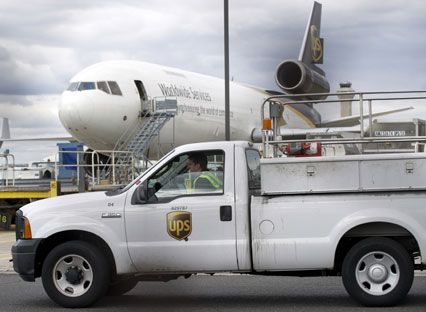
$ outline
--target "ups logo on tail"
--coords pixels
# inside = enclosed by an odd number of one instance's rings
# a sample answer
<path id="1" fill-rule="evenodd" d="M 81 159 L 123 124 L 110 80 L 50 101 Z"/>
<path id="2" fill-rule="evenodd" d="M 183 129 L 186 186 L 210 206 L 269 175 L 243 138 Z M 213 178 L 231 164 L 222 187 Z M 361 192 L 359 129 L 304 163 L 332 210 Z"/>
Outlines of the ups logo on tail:
<path id="1" fill-rule="evenodd" d="M 316 26 L 315 25 L 311 25 L 310 27 L 311 47 L 312 59 L 314 63 L 322 64 L 323 62 L 323 42 L 322 38 L 319 38 L 319 32 Z"/>
<path id="2" fill-rule="evenodd" d="M 192 230 L 192 217 L 190 212 L 180 211 L 174 211 L 176 212 L 171 212 L 167 214 L 167 231 L 170 236 L 175 239 L 180 240 L 184 239 L 187 240 L 187 237 L 191 234 Z"/>

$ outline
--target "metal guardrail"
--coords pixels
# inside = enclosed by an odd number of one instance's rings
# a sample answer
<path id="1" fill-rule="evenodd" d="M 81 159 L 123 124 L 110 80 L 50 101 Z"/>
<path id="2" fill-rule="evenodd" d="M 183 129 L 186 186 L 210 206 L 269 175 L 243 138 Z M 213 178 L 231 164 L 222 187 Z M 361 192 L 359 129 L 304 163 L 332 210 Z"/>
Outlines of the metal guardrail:
<path id="1" fill-rule="evenodd" d="M 78 185 L 80 181 L 80 178 L 85 175 L 81 175 L 80 171 L 86 168 L 90 168 L 90 171 L 84 170 L 90 174 L 89 175 L 92 186 L 100 185 L 102 181 L 107 180 L 111 181 L 111 185 L 121 185 L 117 179 L 117 168 L 122 167 L 131 167 L 131 177 L 133 180 L 136 176 L 136 172 L 134 169 L 134 158 L 131 152 L 125 151 L 97 150 L 96 151 L 59 151 L 55 159 L 54 165 L 55 171 L 55 180 L 58 180 L 59 172 L 59 168 L 72 167 L 76 167 L 76 174 L 75 178 Z M 72 154 L 76 155 L 76 163 L 59 164 L 58 158 L 60 153 L 65 154 Z M 130 154 L 129 163 L 116 163 L 116 159 L 121 154 Z M 107 155 L 111 155 L 110 159 L 110 163 L 105 164 L 103 163 L 99 163 L 100 158 L 99 154 Z M 91 160 L 91 164 L 80 163 L 81 159 L 86 159 L 88 158 L 83 156 L 88 154 Z"/>
<path id="2" fill-rule="evenodd" d="M 131 168 L 131 178 L 134 179 L 137 173 L 135 170 L 133 155 L 130 156 L 130 163 L 126 164 L 117 164 L 116 160 L 119 154 L 131 154 L 130 152 L 122 151 L 98 150 L 100 151 L 59 151 L 51 165 L 46 167 L 25 167 L 26 172 L 47 170 L 48 169 L 53 169 L 52 179 L 58 182 L 59 176 L 60 168 L 73 167 L 73 172 L 75 169 L 75 175 L 72 176 L 73 184 L 79 185 L 82 181 L 79 181 L 83 178 L 86 182 L 86 173 L 87 171 L 89 179 L 87 181 L 93 186 L 99 186 L 107 180 L 110 185 L 121 185 L 117 178 L 117 172 L 119 167 L 127 167 Z M 0 163 L 0 186 L 15 186 L 17 181 L 16 177 L 16 173 L 19 168 L 15 166 L 15 157 L 11 154 L 0 154 L 0 160 L 4 159 L 4 164 Z M 75 155 L 75 163 L 60 164 L 59 161 L 60 154 L 71 154 Z M 99 163 L 100 154 L 107 154 L 111 155 L 111 163 L 107 164 Z M 82 159 L 92 159 L 92 164 L 85 164 Z M 42 179 L 41 174 L 38 181 L 46 181 L 46 179 Z M 32 178 L 31 181 L 33 185 L 37 179 Z M 29 179 L 23 179 L 19 182 L 22 182 Z M 12 171 L 12 177 L 8 176 Z M 85 170 L 82 175 L 81 170 Z M 9 158 L 13 160 L 10 163 Z"/>
<path id="3" fill-rule="evenodd" d="M 9 168 L 12 168 L 12 185 L 16 184 L 15 183 L 15 169 L 14 171 L 15 163 L 15 158 L 13 154 L 6 153 L 8 154 L 0 154 L 0 159 L 4 160 L 4 164 L 0 166 L 0 181 L 5 181 L 5 186 L 9 186 L 9 178 L 8 176 Z M 10 166 L 9 162 L 9 158 L 11 158 L 12 162 Z"/>

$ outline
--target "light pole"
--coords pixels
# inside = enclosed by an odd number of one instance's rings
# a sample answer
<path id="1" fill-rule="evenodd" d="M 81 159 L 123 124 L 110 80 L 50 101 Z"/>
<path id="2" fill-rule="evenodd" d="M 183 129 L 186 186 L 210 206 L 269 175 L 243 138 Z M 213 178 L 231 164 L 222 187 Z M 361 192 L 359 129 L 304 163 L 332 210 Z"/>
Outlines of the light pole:
<path id="1" fill-rule="evenodd" d="M 230 142 L 230 102 L 229 104 L 230 93 L 229 88 L 230 84 L 229 79 L 229 5 L 228 0 L 224 0 L 224 54 L 225 62 L 224 60 L 225 70 L 225 140 Z"/>

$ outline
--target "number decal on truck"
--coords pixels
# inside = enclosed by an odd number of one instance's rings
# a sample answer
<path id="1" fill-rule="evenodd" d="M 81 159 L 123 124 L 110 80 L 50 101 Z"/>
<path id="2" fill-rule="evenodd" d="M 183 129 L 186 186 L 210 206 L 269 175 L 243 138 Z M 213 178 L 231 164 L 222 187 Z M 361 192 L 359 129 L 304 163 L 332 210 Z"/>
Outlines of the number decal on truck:
<path id="1" fill-rule="evenodd" d="M 191 212 L 181 211 L 175 211 L 167 214 L 167 231 L 169 235 L 173 238 L 177 240 L 183 240 L 183 239 L 187 240 L 192 231 L 192 217 Z"/>

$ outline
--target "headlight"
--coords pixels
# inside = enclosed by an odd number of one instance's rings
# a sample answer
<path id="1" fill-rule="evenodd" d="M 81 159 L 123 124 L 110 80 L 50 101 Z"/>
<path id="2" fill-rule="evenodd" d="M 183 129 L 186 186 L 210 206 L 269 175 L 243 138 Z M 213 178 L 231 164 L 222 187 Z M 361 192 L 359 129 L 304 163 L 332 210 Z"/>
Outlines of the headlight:
<path id="1" fill-rule="evenodd" d="M 22 211 L 18 210 L 16 214 L 16 239 L 31 239 L 32 237 L 31 228 L 29 220 L 25 217 L 23 215 Z"/>

